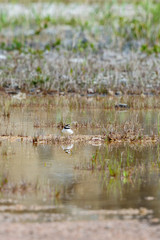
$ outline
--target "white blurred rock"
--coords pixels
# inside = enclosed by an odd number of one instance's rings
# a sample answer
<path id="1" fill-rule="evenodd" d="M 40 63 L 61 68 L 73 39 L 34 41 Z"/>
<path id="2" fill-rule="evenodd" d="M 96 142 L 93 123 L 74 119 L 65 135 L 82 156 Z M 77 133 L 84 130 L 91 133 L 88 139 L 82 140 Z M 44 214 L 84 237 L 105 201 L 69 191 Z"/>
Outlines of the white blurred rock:
<path id="1" fill-rule="evenodd" d="M 21 101 L 26 99 L 26 93 L 19 92 L 19 93 L 13 96 L 13 99 L 16 100 Z"/>
<path id="2" fill-rule="evenodd" d="M 69 60 L 70 63 L 81 64 L 83 64 L 85 61 L 85 59 L 81 58 L 73 58 Z"/>
<path id="3" fill-rule="evenodd" d="M 1 54 L 0 55 L 0 60 L 6 60 L 7 57 L 5 55 Z"/>

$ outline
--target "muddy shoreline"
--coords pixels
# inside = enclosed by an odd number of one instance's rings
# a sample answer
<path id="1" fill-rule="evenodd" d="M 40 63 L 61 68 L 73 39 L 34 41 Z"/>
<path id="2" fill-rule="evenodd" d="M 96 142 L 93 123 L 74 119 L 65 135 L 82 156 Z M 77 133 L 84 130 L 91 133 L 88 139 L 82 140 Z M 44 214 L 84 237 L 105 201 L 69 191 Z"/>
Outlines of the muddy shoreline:
<path id="1" fill-rule="evenodd" d="M 30 142 L 34 144 L 34 145 L 43 144 L 68 144 L 81 143 L 85 143 L 97 146 L 102 144 L 109 143 L 115 144 L 118 143 L 143 144 L 141 145 L 148 144 L 152 144 L 159 143 L 160 140 L 158 135 L 151 136 L 145 135 L 144 134 L 141 138 L 140 136 L 138 139 L 136 135 L 126 136 L 122 136 L 114 134 L 109 134 L 108 136 L 104 135 L 75 135 L 67 137 L 61 136 L 57 136 L 50 134 L 52 135 L 34 137 L 28 136 L 22 136 L 2 135 L 0 137 L 0 141 L 9 140 L 7 141 L 14 142 L 16 141 L 21 142 Z"/>
<path id="2" fill-rule="evenodd" d="M 145 222 L 140 222 L 136 220 L 110 220 L 108 221 L 93 221 L 63 222 L 41 223 L 24 223 L 26 224 L 18 223 L 6 223 L 8 224 L 2 223 L 0 226 L 0 235 L 1 239 L 6 240 L 16 239 L 17 240 L 44 239 L 49 240 L 53 238 L 56 240 L 67 239 L 74 239 L 81 240 L 92 239 L 94 240 L 99 239 L 104 240 L 110 240 L 117 239 L 122 240 L 126 239 L 131 240 L 137 239 L 138 240 L 160 240 L 160 225 L 152 225 L 154 226 L 149 225 Z"/>

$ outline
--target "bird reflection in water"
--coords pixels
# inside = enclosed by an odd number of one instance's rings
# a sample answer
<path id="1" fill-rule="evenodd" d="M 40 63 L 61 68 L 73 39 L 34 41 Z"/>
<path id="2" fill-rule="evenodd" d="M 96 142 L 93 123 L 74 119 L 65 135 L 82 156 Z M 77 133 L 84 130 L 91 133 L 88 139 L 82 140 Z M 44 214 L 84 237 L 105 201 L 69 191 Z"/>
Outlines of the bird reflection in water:
<path id="1" fill-rule="evenodd" d="M 64 152 L 68 154 L 71 154 L 71 149 L 73 148 L 73 144 L 69 144 L 71 145 L 63 145 L 61 146 Z"/>

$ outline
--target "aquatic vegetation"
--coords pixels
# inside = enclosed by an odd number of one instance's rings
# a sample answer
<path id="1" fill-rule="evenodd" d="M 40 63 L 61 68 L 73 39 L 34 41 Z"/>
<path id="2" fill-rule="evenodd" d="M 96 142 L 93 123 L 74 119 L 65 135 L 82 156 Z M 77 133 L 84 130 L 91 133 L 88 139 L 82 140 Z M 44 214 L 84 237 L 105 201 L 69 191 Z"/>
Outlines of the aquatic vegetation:
<path id="1" fill-rule="evenodd" d="M 7 175 L 3 174 L 5 175 L 0 176 L 0 193 L 2 194 L 6 193 L 10 195 L 23 194 L 21 195 L 36 193 L 41 192 L 45 197 L 52 198 L 55 202 L 55 203 L 60 200 L 61 195 L 61 191 L 56 185 L 55 187 L 46 185 L 41 186 L 38 180 L 36 183 L 29 182 L 24 180 L 19 181 L 19 183 L 12 183 Z"/>
<path id="2" fill-rule="evenodd" d="M 157 124 L 157 130 L 159 136 L 160 134 L 160 115 L 158 115 Z"/>
<path id="3" fill-rule="evenodd" d="M 1 151 L 1 155 L 4 157 L 8 155 L 8 147 L 7 146 L 3 146 Z"/>
<path id="4" fill-rule="evenodd" d="M 111 141 L 126 140 L 126 141 L 128 140 L 132 142 L 140 140 L 144 140 L 146 138 L 147 140 L 147 136 L 143 136 L 141 127 L 140 127 L 139 123 L 134 121 L 128 121 L 124 123 L 121 127 L 117 125 L 117 126 L 112 125 L 111 127 L 111 131 L 109 133 L 107 137 L 109 142 Z"/>
<path id="5" fill-rule="evenodd" d="M 91 158 L 90 160 L 81 162 L 82 163 L 76 164 L 75 165 L 75 170 L 87 171 L 91 171 L 95 174 L 98 175 L 101 180 L 103 185 L 106 185 L 108 194 L 112 195 L 113 193 L 113 189 L 111 186 L 113 183 L 117 185 L 121 184 L 120 185 L 120 191 L 121 189 L 123 184 L 127 184 L 128 183 L 132 185 L 136 182 L 140 181 L 140 176 L 143 175 L 146 170 L 146 163 L 142 161 L 138 160 L 137 162 L 137 153 L 138 151 L 140 155 L 141 149 L 140 151 L 139 146 L 136 151 L 132 147 L 131 145 L 127 145 L 125 149 L 125 151 L 121 152 L 121 149 L 122 145 L 120 146 L 108 147 L 108 146 L 101 148 L 97 149 L 95 153 Z M 153 160 L 151 157 L 151 159 L 147 164 L 147 169 L 151 168 L 153 172 L 155 169 L 159 168 L 159 158 L 154 160 L 154 167 L 153 164 Z M 144 154 L 144 152 L 147 148 L 148 147 L 144 146 L 142 151 Z M 116 191 L 119 191 L 118 186 L 116 186 Z M 156 148 L 158 149 L 158 145 Z"/>
<path id="6" fill-rule="evenodd" d="M 3 104 L 2 108 L 3 110 L 3 116 L 9 118 L 10 117 L 11 109 L 11 102 L 9 101 L 4 101 Z"/>
<path id="7" fill-rule="evenodd" d="M 8 99 L 8 103 L 6 104 L 6 108 L 13 107 L 37 107 L 39 106 L 49 110 L 52 108 L 68 108 L 69 112 L 75 109 L 99 109 L 114 110 L 114 109 L 118 111 L 122 109 L 116 108 L 115 105 L 119 102 L 123 102 L 132 109 L 138 110 L 147 109 L 159 109 L 160 105 L 159 96 L 149 96 L 145 97 L 141 96 L 128 96 L 126 95 L 119 98 L 118 99 L 115 95 L 111 97 L 107 95 L 105 96 L 95 96 L 89 97 L 85 96 L 81 96 L 77 94 L 72 95 L 68 94 L 66 96 L 62 96 L 58 94 L 52 95 L 54 96 L 49 96 L 48 94 L 47 98 L 45 93 L 44 96 L 46 96 L 40 99 L 41 98 L 38 97 L 43 95 L 43 91 L 39 90 L 38 89 L 38 93 L 36 93 L 32 96 L 28 96 L 25 102 L 16 102 L 16 103 L 10 99 L 10 97 L 6 98 Z M 1 105 L 3 105 L 3 98 L 4 97 L 0 98 Z M 65 120 L 63 119 L 59 119 L 59 122 Z M 67 119 L 70 121 L 72 120 Z"/>

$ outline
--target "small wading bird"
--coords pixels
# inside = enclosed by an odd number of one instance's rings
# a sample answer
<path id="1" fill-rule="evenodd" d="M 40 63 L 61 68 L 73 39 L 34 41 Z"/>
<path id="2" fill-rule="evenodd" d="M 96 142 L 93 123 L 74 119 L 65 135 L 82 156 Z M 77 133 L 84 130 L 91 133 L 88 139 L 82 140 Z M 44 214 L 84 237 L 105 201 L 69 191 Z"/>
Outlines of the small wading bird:
<path id="1" fill-rule="evenodd" d="M 69 124 L 67 124 L 63 127 L 62 132 L 63 134 L 67 136 L 74 134 L 73 133 L 73 129 L 72 131 Z"/>

